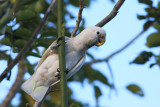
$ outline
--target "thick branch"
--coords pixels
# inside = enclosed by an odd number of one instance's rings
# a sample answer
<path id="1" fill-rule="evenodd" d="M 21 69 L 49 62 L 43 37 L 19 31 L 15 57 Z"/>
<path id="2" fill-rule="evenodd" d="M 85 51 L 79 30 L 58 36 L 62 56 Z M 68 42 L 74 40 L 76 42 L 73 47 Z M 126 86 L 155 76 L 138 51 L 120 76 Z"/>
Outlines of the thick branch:
<path id="1" fill-rule="evenodd" d="M 21 86 L 23 79 L 23 74 L 25 73 L 23 69 L 24 69 L 23 66 L 22 62 L 21 60 L 18 67 L 19 69 L 17 70 L 19 70 L 15 81 L 8 93 L 6 97 L 0 106 L 3 107 L 8 107 L 10 105 L 11 101 L 16 94 L 19 90 Z"/>
<path id="2" fill-rule="evenodd" d="M 118 11 L 124 2 L 126 0 L 119 0 L 116 4 L 113 9 L 108 16 L 105 17 L 105 18 L 95 25 L 96 26 L 102 27 L 111 20 L 117 15 Z"/>
<path id="3" fill-rule="evenodd" d="M 142 31 L 130 41 L 124 46 L 111 54 L 105 58 L 104 59 L 100 59 L 94 60 L 90 62 L 86 63 L 87 64 L 91 65 L 91 64 L 100 62 L 107 61 L 111 58 L 117 54 L 121 52 L 127 48 L 136 40 L 147 30 L 144 30 Z"/>
<path id="4" fill-rule="evenodd" d="M 70 37 L 72 38 L 76 33 L 79 27 L 79 25 L 81 21 L 82 17 L 82 13 L 84 6 L 84 0 L 79 0 L 79 9 L 78 16 L 78 20 L 76 20 L 76 24 L 75 28 Z"/>
<path id="5" fill-rule="evenodd" d="M 44 25 L 46 21 L 51 13 L 53 8 L 54 8 L 55 5 L 57 0 L 53 0 L 46 12 L 43 18 L 40 23 L 35 30 L 33 34 L 29 40 L 19 53 L 16 57 L 8 66 L 0 76 L 0 82 L 6 77 L 7 77 L 8 72 L 10 72 L 10 71 L 18 62 L 25 54 L 29 49 L 33 43 L 36 39 L 37 35 L 40 31 Z"/>
<path id="6" fill-rule="evenodd" d="M 68 99 L 67 84 L 67 80 L 65 71 L 66 69 L 65 53 L 65 44 L 64 29 L 64 0 L 58 0 L 57 8 L 58 12 L 57 10 L 58 16 L 58 36 L 63 38 L 62 39 L 60 42 L 61 45 L 60 46 L 58 51 L 59 55 L 59 60 L 60 76 L 61 76 L 60 80 L 60 84 L 61 98 L 61 107 L 68 107 Z"/>
<path id="7" fill-rule="evenodd" d="M 64 30 L 64 7 L 63 9 L 64 5 L 63 7 L 64 1 L 62 0 L 58 0 L 57 5 L 58 21 L 57 19 L 58 25 L 58 36 L 63 39 L 60 41 L 59 41 L 61 45 L 60 44 L 58 52 L 59 54 L 59 60 L 60 76 L 61 76 L 60 81 L 61 97 L 61 107 L 68 107 L 68 97 L 67 93 L 68 95 L 67 90 L 67 81 L 65 71 L 66 67 L 65 60 L 65 45 Z M 52 86 L 52 84 L 43 98 L 41 102 L 35 102 L 33 107 L 40 107 L 47 95 L 51 92 L 52 92 L 51 88 Z M 57 83 L 59 82 L 58 80 Z"/>

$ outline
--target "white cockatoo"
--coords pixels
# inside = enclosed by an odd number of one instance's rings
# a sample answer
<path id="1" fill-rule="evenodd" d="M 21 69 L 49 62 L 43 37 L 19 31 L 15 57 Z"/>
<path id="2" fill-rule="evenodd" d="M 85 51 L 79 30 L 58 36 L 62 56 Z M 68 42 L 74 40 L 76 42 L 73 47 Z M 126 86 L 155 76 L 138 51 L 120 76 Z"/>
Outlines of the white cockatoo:
<path id="1" fill-rule="evenodd" d="M 58 46 L 57 41 L 54 41 L 45 52 L 39 62 L 37 66 L 36 70 L 32 76 L 22 84 L 22 89 L 27 93 L 34 99 L 38 102 L 40 102 L 43 98 L 48 90 L 50 86 L 52 86 L 56 84 L 60 81 L 59 77 L 57 75 L 59 74 L 58 70 L 59 66 L 58 49 Z M 68 71 L 67 75 L 66 73 L 67 79 L 69 78 L 81 68 L 84 63 L 86 50 L 95 45 L 98 46 L 102 46 L 100 45 L 104 44 L 106 35 L 105 31 L 102 28 L 94 26 L 93 27 L 89 27 L 85 29 L 79 34 L 76 36 L 72 38 L 65 37 L 65 52 L 66 64 L 66 68 Z"/>

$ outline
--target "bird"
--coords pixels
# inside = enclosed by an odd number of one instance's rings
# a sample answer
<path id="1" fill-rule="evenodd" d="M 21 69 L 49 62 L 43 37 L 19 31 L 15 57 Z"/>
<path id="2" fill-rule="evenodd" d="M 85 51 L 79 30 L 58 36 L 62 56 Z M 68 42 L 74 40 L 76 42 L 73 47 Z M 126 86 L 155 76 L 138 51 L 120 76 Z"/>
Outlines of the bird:
<path id="1" fill-rule="evenodd" d="M 35 100 L 38 102 L 41 102 L 47 92 L 47 90 L 51 87 L 49 86 L 53 86 L 56 84 L 60 81 L 59 72 L 59 65 L 58 50 L 58 46 L 61 44 L 58 44 L 59 38 L 52 43 L 44 53 L 41 58 L 33 75 L 27 80 L 22 84 L 22 89 L 28 94 Z M 83 65 L 85 61 L 85 57 L 86 51 L 90 48 L 95 45 L 99 47 L 105 43 L 106 35 L 106 34 L 105 30 L 100 27 L 94 26 L 92 26 L 85 29 L 76 36 L 72 38 L 66 37 L 65 38 L 65 53 L 66 67 L 67 71 L 66 74 L 66 78 L 68 79 L 74 74 L 78 71 L 80 70 L 80 69 Z"/>

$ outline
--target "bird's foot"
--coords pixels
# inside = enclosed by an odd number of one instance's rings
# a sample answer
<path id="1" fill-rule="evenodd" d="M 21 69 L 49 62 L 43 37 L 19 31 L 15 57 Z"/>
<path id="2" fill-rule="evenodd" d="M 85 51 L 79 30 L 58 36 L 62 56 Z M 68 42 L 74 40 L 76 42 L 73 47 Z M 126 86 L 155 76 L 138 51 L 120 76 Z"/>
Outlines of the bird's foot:
<path id="1" fill-rule="evenodd" d="M 56 76 L 59 80 L 61 76 L 60 75 L 60 69 L 58 68 L 56 73 L 54 74 L 55 78 Z"/>
<path id="2" fill-rule="evenodd" d="M 59 41 L 62 40 L 62 36 L 61 36 L 59 37 L 58 37 L 56 41 L 56 45 L 51 48 L 53 49 L 58 48 L 60 46 Z"/>
<path id="3" fill-rule="evenodd" d="M 59 37 L 58 37 L 56 41 L 56 45 L 51 47 L 53 48 L 51 49 L 55 49 L 59 47 L 60 45 L 59 41 L 63 39 L 63 37 L 61 36 Z"/>
<path id="4" fill-rule="evenodd" d="M 56 73 L 54 74 L 55 78 L 56 76 L 59 80 L 61 76 L 60 75 L 60 69 L 58 68 Z M 65 73 L 68 74 L 69 72 L 68 68 L 67 70 L 66 68 Z"/>

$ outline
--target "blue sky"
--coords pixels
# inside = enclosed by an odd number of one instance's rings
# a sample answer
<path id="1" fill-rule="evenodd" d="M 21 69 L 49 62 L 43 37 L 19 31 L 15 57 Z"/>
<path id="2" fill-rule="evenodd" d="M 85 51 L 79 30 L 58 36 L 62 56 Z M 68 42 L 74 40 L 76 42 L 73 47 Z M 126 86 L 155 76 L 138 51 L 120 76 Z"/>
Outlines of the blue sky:
<path id="1" fill-rule="evenodd" d="M 160 71 L 158 65 L 149 70 L 149 62 L 144 65 L 140 66 L 142 65 L 128 64 L 143 50 L 149 51 L 153 51 L 159 55 L 159 50 L 154 48 L 155 49 L 150 49 L 145 46 L 147 36 L 151 33 L 155 31 L 152 27 L 145 33 L 136 41 L 128 48 L 121 53 L 113 57 L 110 61 L 111 66 L 113 71 L 115 84 L 117 89 L 117 93 L 109 90 L 109 88 L 100 83 L 96 82 L 95 84 L 101 87 L 103 94 L 99 100 L 100 107 L 128 107 L 159 107 L 160 105 L 159 99 L 160 93 L 159 94 L 160 86 L 157 81 L 160 81 Z M 107 35 L 106 42 L 102 47 L 98 48 L 94 47 L 88 51 L 93 54 L 97 58 L 103 58 L 115 51 L 123 46 L 140 32 L 142 31 L 144 21 L 139 21 L 136 16 L 139 14 L 146 14 L 144 10 L 146 6 L 142 4 L 139 4 L 137 0 L 126 0 L 120 10 L 118 14 L 113 20 L 103 27 L 106 31 Z M 106 16 L 112 9 L 114 5 L 107 0 L 96 0 L 96 2 L 92 2 L 91 7 L 83 11 L 83 16 L 86 20 L 86 27 L 94 25 Z M 81 101 L 86 102 L 90 102 L 90 106 L 95 106 L 95 99 L 94 99 L 92 86 L 88 86 L 88 83 L 86 79 L 84 87 L 77 83 L 75 83 L 79 85 L 71 84 L 70 83 L 70 87 L 75 89 L 73 97 Z M 134 83 L 138 85 L 143 89 L 145 96 L 141 97 L 134 95 L 127 90 L 126 89 L 126 85 L 130 84 Z M 100 63 L 94 64 L 94 68 L 102 70 L 100 71 L 105 75 L 112 81 L 110 74 L 107 67 L 106 63 Z M 158 0 L 154 0 L 154 4 L 157 4 Z M 72 12 L 75 12 L 75 9 L 71 9 Z M 151 59 L 151 62 L 154 62 L 154 59 Z"/>
<path id="2" fill-rule="evenodd" d="M 103 94 L 99 99 L 99 103 L 100 107 L 144 107 L 142 106 L 149 107 L 159 107 L 160 105 L 159 98 L 160 94 L 159 89 L 160 91 L 160 86 L 158 83 L 160 80 L 160 70 L 158 66 L 156 66 L 149 70 L 149 62 L 142 66 L 133 64 L 128 64 L 143 50 L 149 51 L 153 51 L 159 55 L 159 50 L 155 48 L 154 49 L 150 49 L 145 46 L 146 38 L 150 33 L 154 32 L 153 27 L 145 33 L 136 41 L 128 48 L 121 53 L 116 55 L 110 60 L 110 64 L 112 68 L 114 76 L 115 86 L 116 84 L 117 93 L 112 91 L 101 83 L 97 82 L 93 83 L 101 87 L 101 90 Z M 101 47 L 94 47 L 88 51 L 96 57 L 94 58 L 103 58 L 125 45 L 129 41 L 141 31 L 144 21 L 137 20 L 136 15 L 139 14 L 145 14 L 144 9 L 145 5 L 139 4 L 137 0 L 126 0 L 124 4 L 120 9 L 118 14 L 113 20 L 103 27 L 107 34 L 106 43 Z M 107 15 L 112 9 L 114 5 L 108 0 L 94 0 L 89 8 L 85 8 L 83 12 L 83 16 L 86 20 L 86 27 L 93 26 Z M 76 82 L 69 83 L 69 87 L 74 88 L 73 97 L 76 99 L 85 103 L 89 103 L 90 106 L 93 107 L 95 106 L 95 100 L 92 86 L 89 85 L 86 79 L 83 86 Z M 5 97 L 11 85 L 14 81 L 16 75 L 17 67 L 14 67 L 12 75 L 11 81 L 4 80 L 0 85 L 0 90 L 1 94 L 0 99 L 0 103 Z M 145 96 L 143 97 L 139 97 L 126 90 L 125 86 L 132 83 L 139 85 L 143 89 Z M 108 70 L 106 63 L 99 63 L 93 65 L 94 68 L 99 69 L 104 75 L 108 77 L 111 82 L 112 79 Z M 1 73 L 6 67 L 6 62 L 0 61 L 1 70 L 0 71 Z M 69 6 L 70 11 L 77 15 L 78 9 L 73 7 Z M 11 102 L 17 105 L 19 96 L 15 95 L 18 96 Z M 75 19 L 69 23 L 66 25 L 75 25 Z M 158 0 L 154 0 L 155 4 L 157 4 Z M 151 59 L 152 63 L 155 60 Z M 87 61 L 91 60 L 87 58 Z"/>

